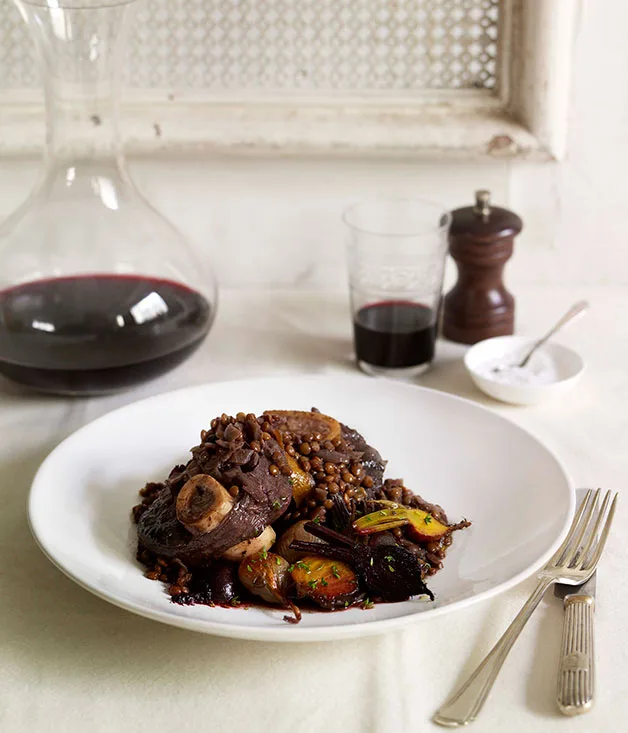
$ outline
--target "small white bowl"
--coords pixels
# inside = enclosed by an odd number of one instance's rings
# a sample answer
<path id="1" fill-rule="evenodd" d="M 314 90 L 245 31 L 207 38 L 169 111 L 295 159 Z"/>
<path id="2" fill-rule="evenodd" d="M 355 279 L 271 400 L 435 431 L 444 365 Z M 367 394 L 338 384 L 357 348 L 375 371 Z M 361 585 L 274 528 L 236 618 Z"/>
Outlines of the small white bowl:
<path id="1" fill-rule="evenodd" d="M 518 384 L 505 382 L 501 376 L 491 374 L 490 367 L 499 363 L 506 365 L 515 363 L 524 357 L 527 349 L 532 347 L 534 340 L 528 338 L 515 336 L 505 336 L 488 339 L 480 342 L 469 349 L 464 358 L 464 364 L 474 383 L 484 393 L 502 402 L 521 405 L 533 405 L 555 397 L 568 391 L 574 387 L 584 371 L 585 367 L 583 360 L 576 352 L 562 345 L 551 342 L 544 345 L 530 361 L 530 367 L 534 367 L 534 359 L 543 359 L 548 368 L 555 371 L 555 379 L 549 383 L 539 384 Z"/>

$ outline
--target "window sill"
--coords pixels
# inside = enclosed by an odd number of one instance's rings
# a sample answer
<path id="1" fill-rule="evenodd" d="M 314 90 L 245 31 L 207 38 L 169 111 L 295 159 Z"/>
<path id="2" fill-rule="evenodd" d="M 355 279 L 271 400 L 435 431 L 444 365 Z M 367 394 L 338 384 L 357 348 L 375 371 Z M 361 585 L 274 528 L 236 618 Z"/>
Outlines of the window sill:
<path id="1" fill-rule="evenodd" d="M 256 154 L 396 157 L 414 159 L 469 159 L 484 158 L 550 160 L 554 157 L 530 131 L 507 115 L 499 100 L 479 92 L 456 92 L 404 98 L 379 93 L 371 99 L 367 96 L 351 97 L 344 95 L 310 98 L 281 97 L 225 97 L 200 98 L 170 94 L 159 97 L 154 94 L 138 94 L 122 105 L 122 129 L 125 148 L 129 154 Z M 40 154 L 44 137 L 44 105 L 32 95 L 6 95 L 0 109 L 0 156 L 27 156 Z"/>

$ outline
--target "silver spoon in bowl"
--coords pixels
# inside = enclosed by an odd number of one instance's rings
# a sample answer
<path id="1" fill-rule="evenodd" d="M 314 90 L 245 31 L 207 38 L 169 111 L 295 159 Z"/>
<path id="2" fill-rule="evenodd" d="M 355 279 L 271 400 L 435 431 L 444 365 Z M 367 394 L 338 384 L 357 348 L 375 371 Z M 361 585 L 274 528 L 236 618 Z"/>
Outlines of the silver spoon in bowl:
<path id="1" fill-rule="evenodd" d="M 493 373 L 498 373 L 507 369 L 518 368 L 522 368 L 526 366 L 535 352 L 550 339 L 553 335 L 578 316 L 584 313 L 589 307 L 588 301 L 582 300 L 574 304 L 552 327 L 543 337 L 536 341 L 525 355 L 522 360 L 515 364 L 505 365 L 499 365 L 493 368 Z"/>

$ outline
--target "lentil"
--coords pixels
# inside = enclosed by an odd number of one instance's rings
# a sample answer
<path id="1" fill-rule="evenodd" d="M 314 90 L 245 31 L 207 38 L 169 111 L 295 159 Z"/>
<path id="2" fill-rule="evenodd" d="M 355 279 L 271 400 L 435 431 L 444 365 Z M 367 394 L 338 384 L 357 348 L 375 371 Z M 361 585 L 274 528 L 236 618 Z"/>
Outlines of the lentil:
<path id="1" fill-rule="evenodd" d="M 315 457 L 311 459 L 311 466 L 312 470 L 317 471 L 321 471 L 323 468 L 323 461 L 317 456 L 315 456 Z"/>

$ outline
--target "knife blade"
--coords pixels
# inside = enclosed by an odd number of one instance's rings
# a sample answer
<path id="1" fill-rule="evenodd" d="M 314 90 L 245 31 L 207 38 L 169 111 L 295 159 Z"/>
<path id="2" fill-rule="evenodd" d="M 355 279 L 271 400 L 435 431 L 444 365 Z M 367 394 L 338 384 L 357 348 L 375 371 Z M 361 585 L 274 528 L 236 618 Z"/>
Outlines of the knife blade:
<path id="1" fill-rule="evenodd" d="M 557 691 L 558 707 L 563 714 L 570 716 L 584 713 L 591 709 L 594 697 L 594 638 L 593 629 L 596 583 L 596 572 L 588 581 L 579 586 L 563 584 L 554 584 L 554 595 L 562 599 L 565 608 Z"/>

